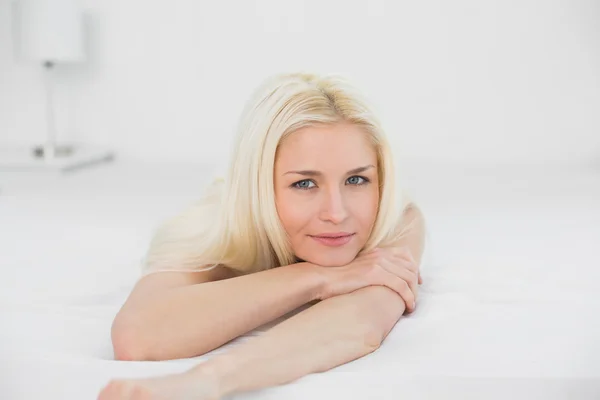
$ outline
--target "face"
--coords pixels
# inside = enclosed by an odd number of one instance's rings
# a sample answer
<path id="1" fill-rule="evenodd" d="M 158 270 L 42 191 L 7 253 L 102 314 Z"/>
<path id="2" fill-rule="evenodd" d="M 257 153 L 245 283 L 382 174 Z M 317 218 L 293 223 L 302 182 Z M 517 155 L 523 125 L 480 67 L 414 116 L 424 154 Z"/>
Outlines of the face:
<path id="1" fill-rule="evenodd" d="M 379 182 L 376 153 L 367 133 L 361 127 L 351 124 L 341 124 L 307 127 L 294 132 L 280 144 L 275 162 L 274 179 L 277 212 L 291 243 L 294 253 L 299 259 L 323 266 L 342 266 L 352 261 L 367 241 L 376 218 L 379 199 Z"/>

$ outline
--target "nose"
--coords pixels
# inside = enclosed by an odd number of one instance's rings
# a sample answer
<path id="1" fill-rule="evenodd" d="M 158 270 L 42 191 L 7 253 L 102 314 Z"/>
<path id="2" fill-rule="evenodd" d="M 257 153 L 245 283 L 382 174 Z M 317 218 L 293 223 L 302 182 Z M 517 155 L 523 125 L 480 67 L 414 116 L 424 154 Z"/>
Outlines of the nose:
<path id="1" fill-rule="evenodd" d="M 339 224 L 345 221 L 348 216 L 348 212 L 344 202 L 344 198 L 340 189 L 336 187 L 323 192 L 322 202 L 320 215 L 320 219 L 335 224 Z"/>

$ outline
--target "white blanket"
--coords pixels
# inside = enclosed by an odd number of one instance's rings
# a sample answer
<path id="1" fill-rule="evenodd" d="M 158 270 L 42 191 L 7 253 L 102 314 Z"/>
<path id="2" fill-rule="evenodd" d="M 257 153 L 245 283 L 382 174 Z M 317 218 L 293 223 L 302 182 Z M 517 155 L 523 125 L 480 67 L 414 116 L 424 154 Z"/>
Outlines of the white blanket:
<path id="1" fill-rule="evenodd" d="M 597 291 L 600 271 L 600 172 L 577 170 L 513 172 L 504 170 L 450 170 L 446 168 L 415 172 L 406 182 L 428 218 L 427 254 L 422 267 L 424 280 L 416 313 L 402 318 L 376 353 L 324 373 L 310 375 L 287 385 L 239 395 L 234 399 L 304 399 L 355 398 L 384 399 L 499 399 L 509 398 L 582 399 L 600 398 L 600 297 Z M 101 387 L 113 378 L 152 376 L 181 371 L 269 329 L 270 323 L 202 357 L 161 362 L 114 362 L 110 340 L 110 323 L 137 278 L 137 268 L 153 229 L 159 221 L 196 197 L 200 186 L 188 187 L 199 170 L 127 167 L 119 164 L 59 179 L 14 177 L 4 174 L 0 210 L 0 349 L 3 362 L 0 373 L 0 399 L 95 399 Z"/>

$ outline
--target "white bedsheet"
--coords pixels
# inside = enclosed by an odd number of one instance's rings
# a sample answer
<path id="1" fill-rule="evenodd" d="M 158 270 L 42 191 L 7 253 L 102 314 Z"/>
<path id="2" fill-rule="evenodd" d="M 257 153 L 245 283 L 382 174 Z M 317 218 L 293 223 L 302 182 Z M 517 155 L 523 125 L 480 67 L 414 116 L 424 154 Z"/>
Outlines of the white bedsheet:
<path id="1" fill-rule="evenodd" d="M 422 268 L 424 280 L 416 313 L 402 318 L 376 353 L 321 374 L 314 374 L 287 385 L 239 395 L 234 399 L 321 399 L 330 398 L 417 399 L 534 398 L 557 399 L 600 398 L 600 297 L 597 290 L 600 272 L 600 171 L 578 168 L 488 169 L 429 166 L 426 170 L 416 166 L 406 172 L 406 183 L 428 218 L 427 252 Z M 0 397 L 8 399 L 93 399 L 110 378 L 147 376 L 182 371 L 267 329 L 268 325 L 202 357 L 162 362 L 114 362 L 110 340 L 110 323 L 137 277 L 136 267 L 158 222 L 198 196 L 207 173 L 201 166 L 138 166 L 118 163 L 107 167 L 84 171 L 59 179 L 0 173 L 0 347 L 3 362 L 0 373 Z"/>

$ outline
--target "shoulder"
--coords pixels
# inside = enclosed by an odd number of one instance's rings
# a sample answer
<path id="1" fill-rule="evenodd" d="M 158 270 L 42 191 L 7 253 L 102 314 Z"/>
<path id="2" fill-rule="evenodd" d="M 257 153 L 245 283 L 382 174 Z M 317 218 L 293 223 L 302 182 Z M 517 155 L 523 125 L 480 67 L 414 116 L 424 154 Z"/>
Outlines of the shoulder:
<path id="1" fill-rule="evenodd" d="M 395 236 L 402 236 L 412 229 L 416 227 L 422 226 L 425 222 L 425 218 L 423 213 L 420 207 L 413 201 L 409 202 L 402 208 L 400 217 L 397 221 L 395 228 Z"/>
<path id="2" fill-rule="evenodd" d="M 409 200 L 402 203 L 400 214 L 400 223 L 406 223 L 407 220 L 412 220 L 423 216 L 421 209 L 414 200 Z"/>

